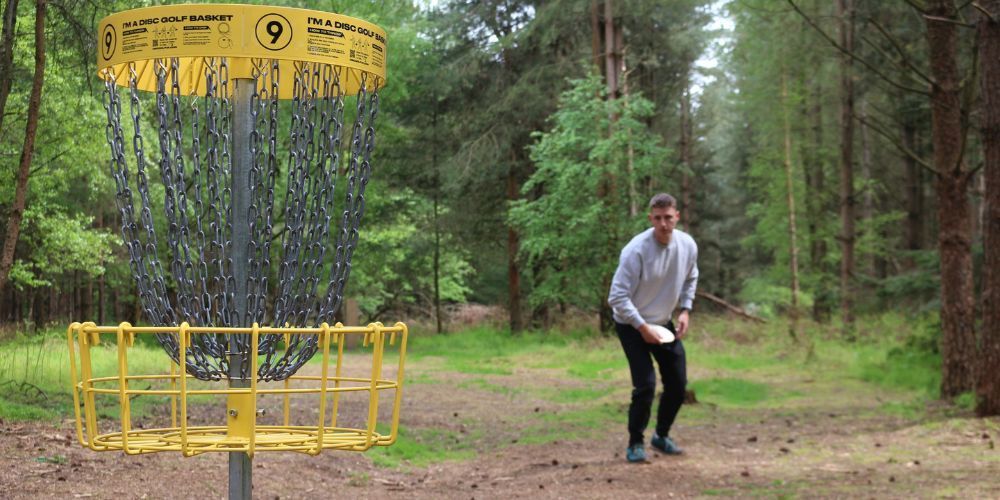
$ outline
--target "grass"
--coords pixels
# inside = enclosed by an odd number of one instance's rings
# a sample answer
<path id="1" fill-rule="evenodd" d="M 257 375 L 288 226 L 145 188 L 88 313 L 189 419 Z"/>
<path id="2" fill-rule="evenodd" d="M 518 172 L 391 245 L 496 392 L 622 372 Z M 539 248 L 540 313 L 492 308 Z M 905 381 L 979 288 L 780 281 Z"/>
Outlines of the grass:
<path id="1" fill-rule="evenodd" d="M 71 385 L 70 354 L 65 331 L 52 329 L 30 336 L 21 335 L 0 345 L 0 418 L 12 420 L 33 420 L 54 421 L 73 415 Z M 163 374 L 169 372 L 169 359 L 158 344 L 138 341 L 127 351 L 129 372 L 133 374 Z M 90 350 L 93 376 L 116 376 L 118 372 L 117 346 L 112 335 L 101 335 L 101 342 Z M 131 402 L 131 412 L 135 418 L 140 418 L 156 407 L 162 406 L 167 399 L 163 396 L 135 397 Z M 98 417 L 118 419 L 120 409 L 117 396 L 98 396 Z M 193 402 L 204 401 L 211 396 L 194 396 L 189 399 Z M 81 372 L 79 353 L 75 359 L 78 378 Z M 152 382 L 141 382 L 143 389 Z"/>
<path id="2" fill-rule="evenodd" d="M 921 334 L 910 327 L 913 321 L 895 313 L 867 319 L 855 342 L 842 340 L 837 327 L 800 322 L 798 342 L 789 337 L 787 321 L 773 320 L 764 325 L 735 322 L 728 318 L 700 317 L 687 345 L 690 385 L 702 405 L 687 407 L 680 418 L 692 421 L 717 417 L 719 410 L 769 409 L 794 413 L 799 405 L 813 405 L 818 398 L 828 406 L 847 405 L 860 394 L 877 392 L 887 399 L 877 411 L 914 420 L 926 414 L 926 402 L 935 397 L 940 375 L 938 355 L 919 348 Z M 518 444 L 545 443 L 601 432 L 611 425 L 619 425 L 627 403 L 627 385 L 610 394 L 608 384 L 600 384 L 610 379 L 627 384 L 627 367 L 616 338 L 531 332 L 515 336 L 502 330 L 479 328 L 445 335 L 416 337 L 410 348 L 410 358 L 421 364 L 424 380 L 438 382 L 446 379 L 449 371 L 477 376 L 460 384 L 464 387 L 511 396 L 529 395 L 570 408 L 556 413 L 530 414 L 523 418 Z M 501 381 L 518 370 L 560 371 L 568 378 L 583 382 L 580 386 L 551 388 L 539 387 L 514 387 Z"/>
<path id="3" fill-rule="evenodd" d="M 886 396 L 878 412 L 916 420 L 926 414 L 925 403 L 935 397 L 940 378 L 939 356 L 926 349 L 922 331 L 908 326 L 914 322 L 891 312 L 865 321 L 856 341 L 841 340 L 835 327 L 801 322 L 798 343 L 788 336 L 788 324 L 778 319 L 759 325 L 700 315 L 686 344 L 690 384 L 702 404 L 686 407 L 680 417 L 690 422 L 719 416 L 723 410 L 742 411 L 761 409 L 795 412 L 798 404 L 842 404 L 861 394 Z M 513 335 L 503 330 L 480 327 L 450 334 L 432 335 L 417 332 L 411 336 L 408 352 L 408 384 L 424 384 L 497 394 L 512 398 L 530 397 L 560 409 L 514 417 L 518 444 L 547 443 L 605 432 L 612 426 L 620 426 L 628 401 L 628 369 L 616 337 L 553 332 L 529 332 Z M 21 338 L 0 345 L 0 418 L 16 420 L 51 420 L 66 417 L 72 413 L 66 340 L 62 331 Z M 499 444 L 490 440 L 494 431 L 472 420 L 463 435 L 420 426 L 403 427 L 398 441 L 393 447 L 373 449 L 368 456 L 382 466 L 423 465 L 449 460 L 465 460 L 482 451 L 484 446 L 511 446 L 507 440 Z M 166 356 L 158 346 L 139 342 L 128 351 L 130 370 L 157 374 L 167 368 Z M 113 373 L 116 361 L 114 346 L 103 344 L 96 352 L 94 373 Z M 535 373 L 563 380 L 556 386 L 530 383 Z M 114 417 L 118 410 L 113 397 L 109 397 L 105 416 Z M 145 408 L 138 397 L 133 413 L 140 417 Z M 972 400 L 970 396 L 958 400 L 960 406 Z M 160 402 L 148 397 L 150 406 Z"/>
<path id="4" fill-rule="evenodd" d="M 415 428 L 401 428 L 396 443 L 388 447 L 378 447 L 365 453 L 375 464 L 385 467 L 398 467 L 403 464 L 419 467 L 443 461 L 469 459 L 477 454 L 473 443 L 479 439 L 482 431 L 478 431 L 460 436 L 437 429 Z M 380 432 L 387 433 L 389 429 L 380 429 Z"/>
<path id="5" fill-rule="evenodd" d="M 699 400 L 734 407 L 743 407 L 754 406 L 766 400 L 772 390 L 768 385 L 740 379 L 723 378 L 719 379 L 712 378 L 695 382 L 689 385 L 696 393 Z"/>
<path id="6" fill-rule="evenodd" d="M 621 404 L 605 403 L 586 406 L 581 408 L 555 413 L 546 413 L 530 419 L 533 423 L 522 429 L 518 442 L 524 444 L 547 444 L 562 440 L 580 439 L 596 435 L 614 425 L 620 425 L 622 416 L 625 410 Z"/>

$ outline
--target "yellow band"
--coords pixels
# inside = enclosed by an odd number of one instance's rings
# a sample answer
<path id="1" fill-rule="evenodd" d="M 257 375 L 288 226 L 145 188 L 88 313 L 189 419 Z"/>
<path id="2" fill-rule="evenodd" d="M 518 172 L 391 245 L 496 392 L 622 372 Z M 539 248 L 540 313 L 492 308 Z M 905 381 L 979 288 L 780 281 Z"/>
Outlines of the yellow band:
<path id="1" fill-rule="evenodd" d="M 304 9 L 251 5 L 219 4 L 189 4 L 151 7 L 120 12 L 104 18 L 99 24 L 97 64 L 100 76 L 112 75 L 119 85 L 128 85 L 129 65 L 134 63 L 141 90 L 155 90 L 152 62 L 158 59 L 180 58 L 180 91 L 184 94 L 199 94 L 208 59 L 226 57 L 230 78 L 251 77 L 252 60 L 279 60 L 281 73 L 288 75 L 280 83 L 282 97 L 290 98 L 295 62 L 325 63 L 342 69 L 341 82 L 347 94 L 356 93 L 364 72 L 368 89 L 384 86 L 386 76 L 386 32 L 375 24 L 343 15 Z"/>

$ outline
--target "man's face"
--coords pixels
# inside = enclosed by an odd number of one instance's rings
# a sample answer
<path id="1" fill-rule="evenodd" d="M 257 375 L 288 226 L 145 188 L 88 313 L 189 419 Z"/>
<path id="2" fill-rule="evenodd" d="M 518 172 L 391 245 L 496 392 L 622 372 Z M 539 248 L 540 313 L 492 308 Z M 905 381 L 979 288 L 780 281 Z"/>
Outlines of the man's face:
<path id="1" fill-rule="evenodd" d="M 654 230 L 654 234 L 659 241 L 664 241 L 670 237 L 680 217 L 680 213 L 673 207 L 661 208 L 654 207 L 650 209 L 648 218 Z"/>

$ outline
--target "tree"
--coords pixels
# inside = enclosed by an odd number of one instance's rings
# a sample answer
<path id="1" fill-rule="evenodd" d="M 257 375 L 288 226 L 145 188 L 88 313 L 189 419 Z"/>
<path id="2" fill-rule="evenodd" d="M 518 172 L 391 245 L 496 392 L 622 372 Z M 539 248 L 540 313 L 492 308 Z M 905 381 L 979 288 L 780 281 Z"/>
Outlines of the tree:
<path id="1" fill-rule="evenodd" d="M 930 73 L 933 80 L 931 87 L 933 163 L 936 172 L 935 183 L 938 205 L 938 241 L 941 264 L 941 320 L 943 333 L 942 352 L 942 397 L 950 398 L 973 388 L 973 380 L 975 353 L 975 324 L 971 242 L 971 215 L 968 196 L 968 188 L 973 172 L 965 167 L 964 157 L 967 131 L 963 114 L 969 108 L 962 100 L 963 78 L 958 66 L 957 33 L 958 12 L 953 0 L 931 0 L 923 12 L 926 25 L 926 38 L 929 54 Z"/>
<path id="2" fill-rule="evenodd" d="M 980 71 L 980 90 L 982 98 L 981 137 L 983 147 L 985 186 L 984 248 L 985 254 L 982 300 L 983 319 L 976 389 L 977 395 L 976 413 L 981 416 L 1000 415 L 1000 379 L 996 373 L 996 368 L 1000 363 L 1000 0 L 988 0 L 981 3 L 983 11 L 979 19 L 977 29 Z"/>
<path id="3" fill-rule="evenodd" d="M 551 127 L 547 132 L 536 134 L 537 142 L 529 149 L 536 169 L 524 185 L 522 193 L 534 195 L 514 203 L 510 212 L 511 223 L 522 235 L 521 255 L 528 265 L 539 271 L 530 298 L 533 305 L 557 305 L 564 309 L 567 304 L 595 311 L 606 302 L 608 288 L 604 286 L 605 277 L 613 273 L 621 246 L 642 224 L 643 218 L 629 216 L 627 186 L 631 181 L 654 172 L 667 152 L 658 136 L 650 131 L 644 120 L 654 112 L 651 102 L 634 93 L 629 98 L 605 99 L 608 90 L 599 77 L 592 75 L 588 78 L 571 81 L 571 88 L 561 95 L 558 109 L 550 119 Z M 597 196 L 601 183 L 610 176 L 620 180 L 604 198 Z M 628 144 L 635 150 L 633 169 L 629 171 Z"/>
<path id="4" fill-rule="evenodd" d="M 443 18 L 451 44 L 444 58 L 444 72 L 452 72 L 457 83 L 446 97 L 451 111 L 443 118 L 458 139 L 458 150 L 444 159 L 446 184 L 452 202 L 451 223 L 457 237 L 468 244 L 480 282 L 492 289 L 490 299 L 504 302 L 508 307 L 510 329 L 516 331 L 526 327 L 526 314 L 521 301 L 531 287 L 531 272 L 518 259 L 521 242 L 517 229 L 508 224 L 507 207 L 522 197 L 522 185 L 533 170 L 526 149 L 532 142 L 531 133 L 543 127 L 566 83 L 566 77 L 581 73 L 579 61 L 588 56 L 589 34 L 579 28 L 579 22 L 589 18 L 589 5 L 571 0 L 543 1 L 478 1 L 464 0 L 453 3 L 447 16 Z"/>
<path id="5" fill-rule="evenodd" d="M 854 275 L 855 215 L 854 180 L 853 166 L 854 118 L 854 87 L 853 60 L 850 55 L 854 50 L 854 11 L 853 0 L 838 0 L 840 43 L 844 50 L 840 55 L 840 93 L 841 97 L 840 108 L 840 204 L 841 232 L 839 236 L 841 244 L 840 290 L 841 298 L 841 313 L 845 332 L 852 336 L 854 317 L 853 305 L 854 293 L 852 287 Z"/>
<path id="6" fill-rule="evenodd" d="M 28 109 L 23 149 L 20 156 L 15 195 L 6 227 L 6 233 L 0 253 L 0 296 L 2 296 L 9 274 L 14 262 L 14 255 L 26 206 L 29 175 L 35 149 L 35 138 L 38 126 L 45 72 L 45 19 L 48 0 L 36 0 L 35 19 L 35 67 Z"/>
<path id="7" fill-rule="evenodd" d="M 923 3 L 907 2 L 921 15 L 926 52 L 926 69 L 909 54 L 911 47 L 903 43 L 876 20 L 869 19 L 885 41 L 886 48 L 867 40 L 877 57 L 876 61 L 832 38 L 792 1 L 788 2 L 830 43 L 844 55 L 857 62 L 880 81 L 904 92 L 925 96 L 931 107 L 931 137 L 933 161 L 926 161 L 907 145 L 909 141 L 904 120 L 904 140 L 898 140 L 877 122 L 856 116 L 867 126 L 892 141 L 896 148 L 933 173 L 937 207 L 938 252 L 940 261 L 940 281 L 942 344 L 942 397 L 951 398 L 973 387 L 972 367 L 975 356 L 975 322 L 972 271 L 972 230 L 968 187 L 975 170 L 966 167 L 968 121 L 971 105 L 971 87 L 962 83 L 971 80 L 962 76 L 958 27 L 962 24 L 957 6 L 953 0 L 931 0 Z M 921 84 L 929 87 L 929 92 L 920 88 Z"/>
<path id="8" fill-rule="evenodd" d="M 783 70 L 781 81 L 781 93 L 783 118 L 784 166 L 786 186 L 786 195 L 788 214 L 788 230 L 791 283 L 790 281 L 791 297 L 790 311 L 792 319 L 790 332 L 793 339 L 798 339 L 797 329 L 799 284 L 798 247 L 795 200 L 795 191 L 793 181 L 792 150 L 792 142 L 790 126 L 787 81 L 787 76 Z"/>
<path id="9" fill-rule="evenodd" d="M 0 130 L 2 130 L 6 109 L 6 105 L 12 86 L 14 78 L 14 45 L 18 0 L 7 0 L 2 13 L 2 24 L 0 24 L 0 57 Z"/>

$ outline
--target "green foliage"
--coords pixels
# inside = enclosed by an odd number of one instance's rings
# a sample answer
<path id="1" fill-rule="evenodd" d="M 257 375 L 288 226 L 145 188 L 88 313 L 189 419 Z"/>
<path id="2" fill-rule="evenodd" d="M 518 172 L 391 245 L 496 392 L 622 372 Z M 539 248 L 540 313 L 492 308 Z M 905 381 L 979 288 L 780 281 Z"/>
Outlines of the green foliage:
<path id="1" fill-rule="evenodd" d="M 27 259 L 17 259 L 10 275 L 11 282 L 20 289 L 27 287 L 54 286 L 45 278 L 79 271 L 89 278 L 97 277 L 105 272 L 104 263 L 110 259 L 113 247 L 117 243 L 117 239 L 110 231 L 91 228 L 92 218 L 83 214 L 67 215 L 55 212 L 46 213 L 42 207 L 34 204 L 26 213 L 22 236 L 22 242 L 36 249 Z"/>
<path id="2" fill-rule="evenodd" d="M 791 288 L 775 284 L 771 281 L 760 277 L 751 277 L 746 280 L 739 295 L 740 300 L 745 304 L 748 311 L 753 314 L 768 318 L 772 318 L 785 311 L 791 307 Z M 808 308 L 812 306 L 812 296 L 800 291 L 798 299 L 800 308 Z"/>
<path id="3" fill-rule="evenodd" d="M 622 242 L 636 230 L 636 219 L 629 217 L 629 203 L 642 203 L 629 197 L 634 187 L 643 178 L 653 175 L 667 151 L 661 144 L 660 138 L 649 130 L 644 121 L 653 114 L 652 103 L 638 95 L 607 101 L 605 87 L 599 77 L 592 75 L 585 79 L 571 80 L 571 88 L 561 95 L 559 108 L 550 119 L 552 127 L 548 132 L 536 134 L 537 142 L 529 149 L 536 169 L 521 189 L 526 198 L 512 203 L 509 214 L 510 221 L 521 233 L 520 256 L 534 272 L 534 285 L 530 296 L 533 304 L 570 304 L 591 308 L 600 303 L 605 293 L 603 282 L 613 271 Z M 602 196 L 596 195 L 603 189 L 607 192 Z"/>
<path id="4" fill-rule="evenodd" d="M 406 189 L 397 192 L 373 193 L 364 237 L 360 239 L 353 265 L 350 288 L 358 299 L 360 308 L 371 321 L 378 320 L 387 309 L 418 306 L 422 311 L 431 309 L 434 289 L 433 260 L 435 244 L 439 247 L 440 257 L 439 285 L 441 300 L 451 302 L 463 302 L 470 291 L 465 282 L 473 272 L 467 254 L 461 246 L 454 244 L 453 238 L 444 233 L 443 241 L 435 242 L 434 234 L 420 230 L 433 215 L 430 201 Z"/>
<path id="5" fill-rule="evenodd" d="M 924 312 L 940 308 L 940 260 L 936 251 L 911 251 L 903 254 L 903 257 L 912 259 L 914 263 L 914 269 L 890 276 L 880 282 L 879 292 L 886 302 L 903 303 L 909 303 L 916 307 L 919 312 Z"/>
<path id="6" fill-rule="evenodd" d="M 955 398 L 954 403 L 957 407 L 962 409 L 966 411 L 971 411 L 975 408 L 976 402 L 976 397 L 975 392 L 969 391 L 961 394 Z"/>

